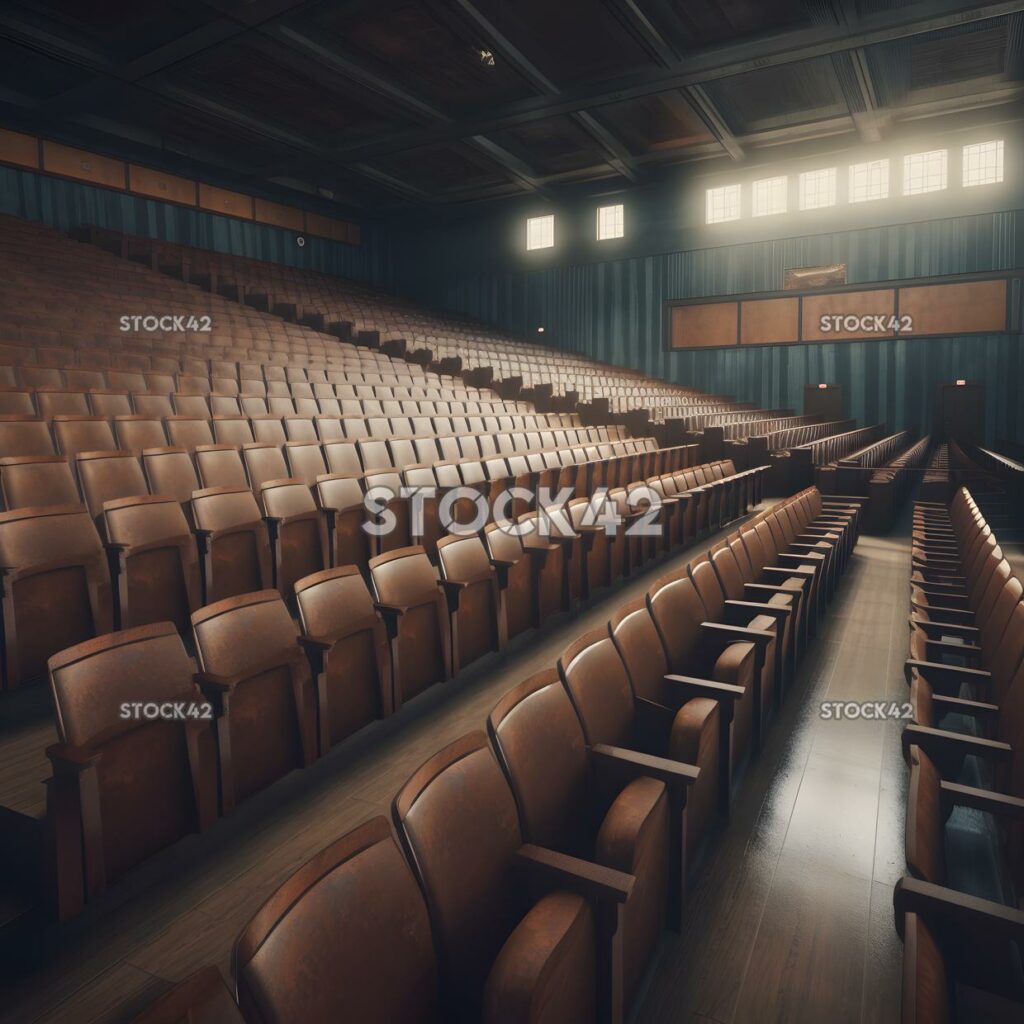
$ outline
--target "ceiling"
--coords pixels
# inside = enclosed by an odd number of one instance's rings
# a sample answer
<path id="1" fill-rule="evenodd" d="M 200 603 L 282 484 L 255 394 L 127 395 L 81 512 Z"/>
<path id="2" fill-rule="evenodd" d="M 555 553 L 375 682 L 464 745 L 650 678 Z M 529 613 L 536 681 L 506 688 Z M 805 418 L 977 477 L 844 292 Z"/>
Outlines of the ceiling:
<path id="1" fill-rule="evenodd" d="M 1019 117 L 1024 101 L 1024 3 L 907 2 L 903 0 L 295 0 L 90 0 L 34 0 L 0 3 L 0 123 L 114 151 L 120 155 L 294 200 L 300 194 L 367 215 L 394 213 L 415 205 L 461 203 L 530 195 L 552 198 L 581 187 L 616 188 L 655 179 L 673 165 L 696 160 L 742 161 L 758 149 L 826 137 L 876 143 L 907 122 L 947 117 L 972 109 Z"/>

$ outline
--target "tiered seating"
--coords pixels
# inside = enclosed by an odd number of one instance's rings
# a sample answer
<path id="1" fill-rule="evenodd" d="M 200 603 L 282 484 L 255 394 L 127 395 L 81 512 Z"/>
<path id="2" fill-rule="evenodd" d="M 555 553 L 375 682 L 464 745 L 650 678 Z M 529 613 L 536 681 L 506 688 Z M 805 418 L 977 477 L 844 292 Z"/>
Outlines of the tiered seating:
<path id="1" fill-rule="evenodd" d="M 910 657 L 905 666 L 915 721 L 904 730 L 903 745 L 911 771 L 906 824 L 907 877 L 898 884 L 895 897 L 896 923 L 904 939 L 904 1020 L 1019 1021 L 1024 1007 L 1019 951 L 1024 940 L 1024 915 L 1019 906 L 1021 871 L 1020 823 L 1024 818 L 1024 776 L 1019 748 L 1024 729 L 1024 588 L 1003 556 L 997 540 L 970 493 L 961 487 L 949 505 L 920 502 L 915 506 Z"/>
<path id="2" fill-rule="evenodd" d="M 434 312 L 359 283 L 324 274 L 90 227 L 84 236 L 177 278 L 288 317 L 406 357 L 417 365 L 427 365 L 452 373 L 480 373 L 504 393 L 508 388 L 571 399 L 589 405 L 600 401 L 605 414 L 616 417 L 646 409 L 650 423 L 659 424 L 673 418 L 737 408 L 731 397 L 706 395 L 695 390 L 644 376 L 638 372 L 507 336 L 481 323 Z"/>
<path id="3" fill-rule="evenodd" d="M 924 437 L 870 475 L 867 487 L 869 501 L 865 514 L 865 530 L 869 532 L 884 532 L 891 528 L 896 518 L 897 511 L 918 479 L 918 469 L 926 459 L 931 445 L 931 437 Z"/>
<path id="4" fill-rule="evenodd" d="M 815 467 L 828 464 L 876 440 L 883 431 L 882 424 L 857 429 L 853 420 L 809 423 L 764 435 L 755 435 L 748 438 L 745 453 L 748 465 L 766 465 L 770 466 L 769 485 L 773 494 L 787 494 L 810 483 L 814 478 Z"/>
<path id="5" fill-rule="evenodd" d="M 788 646 L 789 624 L 826 592 L 828 573 L 841 569 L 858 533 L 859 509 L 825 502 L 813 487 L 756 516 L 720 547 L 658 581 L 645 597 L 620 609 L 610 622 L 569 644 L 554 667 L 540 671 L 502 696 L 488 718 L 488 735 L 473 731 L 428 758 L 393 798 L 392 824 L 378 817 L 328 846 L 273 894 L 238 938 L 233 959 L 235 988 L 245 1019 L 386 1021 L 392 1024 L 429 1019 L 534 1022 L 621 1020 L 630 1012 L 666 919 L 675 931 L 687 928 L 685 893 L 716 815 L 727 811 L 736 771 L 753 753 L 783 688 L 773 685 L 777 651 Z M 207 984 L 192 1002 L 196 1014 L 222 990 Z M 741 600 L 732 597 L 734 576 L 773 581 L 740 583 Z"/>
<path id="6" fill-rule="evenodd" d="M 826 464 L 815 466 L 815 483 L 823 493 L 837 493 L 866 494 L 866 488 L 872 469 L 886 465 L 910 444 L 911 436 L 909 431 L 902 431 L 882 438 Z"/>
<path id="7" fill-rule="evenodd" d="M 13 314 L 0 361 L 10 411 L 0 422 L 0 543 L 8 585 L 4 607 L 4 689 L 27 686 L 49 673 L 59 717 L 47 816 L 39 858 L 56 866 L 45 885 L 61 919 L 71 917 L 130 869 L 191 831 L 202 829 L 285 774 L 310 764 L 348 736 L 507 641 L 674 549 L 742 516 L 762 498 L 764 469 L 738 472 L 728 460 L 692 466 L 694 447 L 658 448 L 652 438 L 628 438 L 620 425 L 583 426 L 573 413 L 546 412 L 241 305 L 24 222 L 12 221 L 0 253 L 11 283 L 0 286 Z M 211 334 L 110 332 L 125 308 L 212 316 Z M 195 718 L 164 721 L 115 717 L 123 699 L 137 694 L 144 702 L 186 702 Z M 477 498 L 484 507 L 478 523 L 446 537 L 441 511 L 452 504 L 456 523 L 474 519 Z M 119 772 L 138 749 L 160 778 Z M 165 668 L 136 692 L 131 681 L 156 656 Z M 662 528 L 651 536 L 624 531 L 654 516 Z M 420 522 L 416 488 L 434 487 Z M 90 696 L 99 678 L 114 680 L 101 700 Z M 168 802 L 171 809 L 160 822 L 141 820 Z M 30 282 L 35 290 L 31 306 L 18 298 Z M 514 523 L 535 528 L 522 536 L 506 528 Z M 605 532 L 609 512 L 623 528 Z"/>
<path id="8" fill-rule="evenodd" d="M 950 473 L 949 444 L 941 444 L 932 452 L 923 475 L 919 496 L 920 501 L 941 504 L 948 502 L 952 494 L 953 485 Z"/>

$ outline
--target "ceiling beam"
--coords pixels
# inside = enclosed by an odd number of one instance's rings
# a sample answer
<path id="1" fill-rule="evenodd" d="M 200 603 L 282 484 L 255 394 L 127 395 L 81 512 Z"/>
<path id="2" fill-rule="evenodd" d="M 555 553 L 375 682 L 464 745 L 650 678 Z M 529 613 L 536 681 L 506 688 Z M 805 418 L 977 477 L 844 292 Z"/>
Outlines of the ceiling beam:
<path id="1" fill-rule="evenodd" d="M 960 0 L 938 0 L 923 12 L 920 5 L 890 9 L 861 19 L 849 26 L 821 25 L 747 39 L 734 43 L 696 51 L 688 56 L 681 67 L 659 68 L 563 91 L 558 96 L 544 95 L 507 104 L 478 118 L 401 133 L 369 143 L 358 143 L 339 149 L 336 154 L 346 159 L 364 159 L 421 145 L 502 129 L 538 120 L 747 73 L 901 39 L 1024 11 L 1024 0 L 1009 0 L 963 8 Z"/>
<path id="2" fill-rule="evenodd" d="M 405 89 L 371 71 L 357 61 L 339 52 L 333 47 L 329 48 L 289 26 L 278 25 L 267 30 L 267 34 L 314 61 L 379 95 L 383 96 L 408 113 L 435 122 L 448 122 L 452 120 L 447 114 Z M 502 168 L 516 183 L 532 192 L 547 194 L 533 171 L 520 159 L 481 134 L 463 140 L 471 147 L 483 153 Z M 378 175 L 377 180 L 396 184 L 399 180 L 392 175 Z M 362 161 L 357 167 L 364 175 L 369 168 Z"/>
<path id="3" fill-rule="evenodd" d="M 603 0 L 629 32 L 635 36 L 661 68 L 666 70 L 683 66 L 680 55 L 668 40 L 638 6 L 635 0 Z M 689 111 L 701 121 L 712 136 L 734 160 L 741 160 L 744 154 L 731 129 L 705 89 L 699 83 L 680 89 Z"/>
<path id="4" fill-rule="evenodd" d="M 882 117 L 866 51 L 863 47 L 857 47 L 852 50 L 831 55 L 832 66 L 853 121 L 862 141 L 869 144 L 882 141 L 881 125 Z M 847 27 L 856 23 L 857 15 L 855 0 L 804 0 L 804 5 L 814 23 L 834 24 Z"/>
<path id="5" fill-rule="evenodd" d="M 451 18 L 451 7 L 457 9 L 489 43 L 500 59 L 504 59 L 539 92 L 550 97 L 557 97 L 562 94 L 557 85 L 549 78 L 492 22 L 479 9 L 471 0 L 452 0 L 447 4 L 432 3 L 432 8 L 443 18 Z M 628 149 L 606 128 L 599 123 L 587 112 L 582 109 L 571 113 L 572 119 L 597 145 L 612 168 L 635 184 L 638 179 L 638 173 Z"/>
<path id="6" fill-rule="evenodd" d="M 0 36 L 45 52 L 67 62 L 87 67 L 96 72 L 98 77 L 85 86 L 92 100 L 99 95 L 98 86 L 122 88 L 131 85 L 187 109 L 203 113 L 272 142 L 287 151 L 299 151 L 340 172 L 355 173 L 395 190 L 401 195 L 427 201 L 431 196 L 404 182 L 400 187 L 388 176 L 369 174 L 362 161 L 348 161 L 345 165 L 326 147 L 271 123 L 259 115 L 237 109 L 163 80 L 161 73 L 173 53 L 175 63 L 208 47 L 215 35 L 222 43 L 252 29 L 243 25 L 240 32 L 228 33 L 221 21 L 213 35 L 189 34 L 185 42 L 177 40 L 126 65 L 115 65 L 101 52 L 54 33 L 9 12 L 0 11 Z M 46 120 L 64 117 L 83 124 L 90 116 L 87 111 L 50 100 L 37 101 L 32 105 L 36 115 Z M 259 23 L 258 32 L 273 34 L 285 29 L 276 22 L 285 8 L 288 12 L 309 5 L 305 0 L 297 4 L 294 0 L 286 5 L 277 4 L 278 12 L 269 22 Z M 374 77 L 366 86 L 379 92 L 388 87 L 392 99 L 399 99 L 424 112 L 426 105 L 411 96 L 398 96 L 399 89 Z M 297 33 L 292 33 L 293 41 L 308 42 L 308 56 L 324 61 L 337 57 Z M 287 169 L 287 163 L 274 162 L 280 174 Z M 433 120 L 444 118 L 440 112 L 430 112 Z"/>

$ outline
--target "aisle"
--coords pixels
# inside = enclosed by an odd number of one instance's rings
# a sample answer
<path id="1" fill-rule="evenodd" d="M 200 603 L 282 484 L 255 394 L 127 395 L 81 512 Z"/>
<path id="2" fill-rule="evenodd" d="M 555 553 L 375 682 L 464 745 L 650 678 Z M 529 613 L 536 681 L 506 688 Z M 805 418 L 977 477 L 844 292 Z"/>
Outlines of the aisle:
<path id="1" fill-rule="evenodd" d="M 907 648 L 909 542 L 905 536 L 861 537 L 849 568 L 779 718 L 772 723 L 763 755 L 743 781 L 728 829 L 717 837 L 690 898 L 690 928 L 667 941 L 633 1021 L 644 1024 L 758 1024 L 762 1022 L 801 1024 L 882 1024 L 898 1021 L 902 948 L 893 926 L 892 887 L 904 873 L 903 828 L 907 772 L 900 753 L 901 722 L 822 720 L 821 701 L 907 700 L 902 670 Z"/>

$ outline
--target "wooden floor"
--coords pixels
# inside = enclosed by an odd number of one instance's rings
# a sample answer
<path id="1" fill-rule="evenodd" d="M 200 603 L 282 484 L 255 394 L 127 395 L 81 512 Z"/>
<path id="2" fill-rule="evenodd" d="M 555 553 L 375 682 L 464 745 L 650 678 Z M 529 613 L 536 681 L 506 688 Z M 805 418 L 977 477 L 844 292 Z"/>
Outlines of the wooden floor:
<path id="1" fill-rule="evenodd" d="M 770 728 L 764 753 L 742 780 L 731 821 L 713 838 L 691 894 L 686 932 L 666 938 L 633 1019 L 644 1022 L 782 1022 L 883 1024 L 899 1016 L 900 946 L 892 924 L 891 888 L 903 871 L 902 832 L 906 771 L 899 754 L 899 723 L 835 723 L 819 719 L 822 699 L 906 698 L 900 667 L 905 655 L 909 549 L 905 539 L 864 537 L 783 711 Z M 445 687 L 435 687 L 387 723 L 379 723 L 306 772 L 295 774 L 239 810 L 210 833 L 175 846 L 63 932 L 46 965 L 0 996 L 0 1022 L 124 1022 L 173 983 L 208 961 L 230 978 L 230 946 L 251 915 L 278 885 L 326 843 L 375 814 L 388 812 L 390 799 L 414 769 L 440 746 L 482 724 L 503 691 L 554 660 L 565 645 L 583 630 L 602 624 L 617 605 L 648 588 L 667 562 L 541 633 L 523 636 L 500 658 L 491 656 Z M 707 540 L 674 562 L 707 548 Z M 32 758 L 24 747 L 10 756 Z"/>

